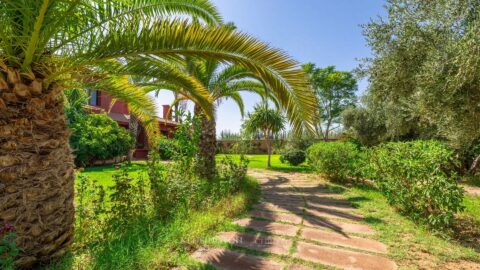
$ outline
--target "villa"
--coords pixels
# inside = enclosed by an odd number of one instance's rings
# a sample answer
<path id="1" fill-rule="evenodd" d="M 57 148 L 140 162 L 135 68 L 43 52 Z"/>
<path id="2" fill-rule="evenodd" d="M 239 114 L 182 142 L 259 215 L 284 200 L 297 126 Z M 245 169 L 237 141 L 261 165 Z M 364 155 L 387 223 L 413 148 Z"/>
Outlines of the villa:
<path id="1" fill-rule="evenodd" d="M 100 91 L 89 91 L 90 98 L 87 107 L 90 112 L 95 113 L 102 113 L 104 112 L 121 126 L 127 129 L 129 128 L 130 116 L 128 106 L 125 102 L 118 100 L 112 105 L 112 97 L 105 93 Z M 168 138 L 172 138 L 177 127 L 178 123 L 175 119 L 173 119 L 170 110 L 170 105 L 162 105 L 163 112 L 162 117 L 158 117 L 158 123 L 161 134 Z M 149 148 L 145 131 L 141 125 L 136 142 L 136 149 L 134 153 L 134 158 L 139 159 L 143 159 L 147 157 Z"/>

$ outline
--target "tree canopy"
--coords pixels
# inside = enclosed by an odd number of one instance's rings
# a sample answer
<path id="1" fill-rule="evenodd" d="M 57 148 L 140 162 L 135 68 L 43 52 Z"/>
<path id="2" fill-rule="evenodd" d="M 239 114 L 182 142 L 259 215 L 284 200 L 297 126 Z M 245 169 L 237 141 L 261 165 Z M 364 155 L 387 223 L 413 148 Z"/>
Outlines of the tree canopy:
<path id="1" fill-rule="evenodd" d="M 401 0 L 389 0 L 386 6 L 388 17 L 374 20 L 364 26 L 364 34 L 373 52 L 373 57 L 366 60 L 360 70 L 369 78 L 370 86 L 368 90 L 369 106 L 384 117 L 387 137 L 394 138 L 436 138 L 448 140 L 456 149 L 470 144 L 480 138 L 480 90 L 480 5 L 478 1 L 463 0 L 441 1 Z"/>
<path id="2" fill-rule="evenodd" d="M 329 66 L 325 68 L 316 67 L 316 65 L 312 63 L 308 63 L 302 66 L 305 71 L 309 76 L 311 86 L 315 92 L 317 97 L 319 113 L 316 125 L 317 133 L 325 139 L 328 139 L 330 132 L 334 129 L 339 128 L 341 113 L 347 108 L 355 105 L 356 100 L 357 82 L 352 73 L 344 71 L 337 71 L 334 66 Z"/>

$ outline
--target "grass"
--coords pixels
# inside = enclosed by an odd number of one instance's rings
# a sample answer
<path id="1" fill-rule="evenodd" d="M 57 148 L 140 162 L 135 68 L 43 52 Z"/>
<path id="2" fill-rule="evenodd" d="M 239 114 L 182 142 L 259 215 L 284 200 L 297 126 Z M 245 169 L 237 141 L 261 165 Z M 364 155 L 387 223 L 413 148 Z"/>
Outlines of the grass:
<path id="1" fill-rule="evenodd" d="M 119 171 L 112 165 L 104 165 L 102 166 L 98 166 L 85 168 L 81 173 L 83 175 L 95 180 L 101 185 L 105 187 L 110 187 L 114 184 L 112 175 Z M 128 172 L 131 177 L 135 178 L 145 173 L 146 171 L 146 161 L 135 161 L 130 164 L 126 164 L 124 165 Z"/>
<path id="2" fill-rule="evenodd" d="M 473 196 L 465 196 L 464 203 L 462 204 L 466 207 L 465 208 L 464 214 L 469 216 L 476 220 L 480 225 L 480 196 L 475 197 Z"/>
<path id="3" fill-rule="evenodd" d="M 47 269 L 167 269 L 177 267 L 191 269 L 205 267 L 189 257 L 189 253 L 202 246 L 218 246 L 214 239 L 217 232 L 225 230 L 238 230 L 230 223 L 233 218 L 243 213 L 258 196 L 258 185 L 251 178 L 242 188 L 241 192 L 220 202 L 210 209 L 180 214 L 169 223 L 156 223 L 146 219 L 137 227 L 130 229 L 129 237 L 124 237 L 109 243 L 103 243 L 94 250 L 76 253 L 71 255 L 59 265 Z M 358 211 L 366 217 L 365 221 L 377 232 L 373 237 L 389 246 L 389 256 L 398 263 L 401 269 L 439 269 L 448 262 L 472 261 L 480 262 L 480 257 L 475 249 L 459 241 L 451 239 L 447 236 L 433 233 L 423 226 L 415 223 L 394 210 L 379 191 L 369 186 L 354 186 L 346 188 L 332 184 L 331 188 L 341 192 L 353 203 L 359 207 Z M 107 186 L 111 184 L 111 176 L 115 171 L 112 165 L 86 169 L 83 173 L 95 178 Z M 464 201 L 465 211 L 461 215 L 473 219 L 480 224 L 480 197 L 466 196 Z M 292 166 L 280 162 L 279 155 L 272 155 L 272 170 L 295 172 L 312 172 L 306 165 Z M 247 155 L 250 160 L 249 168 L 266 169 L 267 155 Z M 145 163 L 134 163 L 128 168 L 131 172 L 139 174 L 145 169 Z M 239 155 L 227 155 L 234 159 L 239 159 Z M 218 160 L 226 155 L 218 155 Z"/>
<path id="4" fill-rule="evenodd" d="M 449 262 L 462 260 L 480 262 L 480 258 L 479 253 L 472 248 L 465 246 L 461 243 L 447 237 L 449 236 L 435 234 L 422 225 L 415 224 L 414 222 L 396 212 L 393 208 L 389 206 L 385 198 L 379 191 L 368 186 L 356 186 L 344 190 L 344 195 L 359 208 L 358 211 L 365 216 L 365 220 L 377 232 L 374 237 L 389 246 L 389 256 L 401 266 L 400 269 L 438 269 Z M 478 211 L 478 204 L 474 206 L 478 201 L 472 203 L 467 198 L 468 211 Z M 474 215 L 474 212 L 468 213 Z"/>
<path id="5" fill-rule="evenodd" d="M 297 166 L 293 166 L 287 163 L 282 163 L 280 160 L 280 155 L 271 155 L 271 166 L 270 170 L 282 171 L 287 172 L 312 172 L 312 170 L 309 166 L 304 163 Z M 263 169 L 267 169 L 267 163 L 268 155 L 246 155 L 250 162 L 248 166 L 250 168 Z M 238 160 L 240 155 L 232 154 L 220 154 L 216 156 L 217 160 L 218 160 L 226 156 L 230 157 L 234 160 Z"/>
<path id="6" fill-rule="evenodd" d="M 247 210 L 249 206 L 255 202 L 259 195 L 259 186 L 256 180 L 248 178 L 243 182 L 239 192 L 217 202 L 210 208 L 196 211 L 180 212 L 169 222 L 161 222 L 152 217 L 143 217 L 130 226 L 122 228 L 122 235 L 115 238 L 111 241 L 104 241 L 83 250 L 78 250 L 68 255 L 61 261 L 55 265 L 48 266 L 44 270 L 61 270 L 74 269 L 78 270 L 97 269 L 113 269 L 117 270 L 128 269 L 169 269 L 177 267 L 181 269 L 200 269 L 206 267 L 193 259 L 188 255 L 194 250 L 203 246 L 208 242 L 212 242 L 215 235 L 224 227 L 231 223 L 234 218 Z"/>
<path id="7" fill-rule="evenodd" d="M 113 185 L 113 180 L 112 175 L 116 173 L 117 171 L 113 165 L 105 165 L 103 166 L 98 166 L 85 168 L 81 174 L 89 177 L 89 178 L 97 180 L 99 184 L 103 185 L 105 187 L 109 187 Z M 271 161 L 272 167 L 269 169 L 273 170 L 289 172 L 312 172 L 311 168 L 307 164 L 302 164 L 298 166 L 293 166 L 286 163 L 281 163 L 280 159 L 280 155 L 271 155 Z M 145 173 L 146 167 L 146 161 L 136 161 L 125 165 L 128 171 L 130 176 L 134 178 Z M 250 161 L 249 168 L 266 169 L 267 159 L 267 155 L 246 155 Z M 220 154 L 216 156 L 217 160 L 228 156 L 235 160 L 239 160 L 239 155 L 229 155 Z"/>

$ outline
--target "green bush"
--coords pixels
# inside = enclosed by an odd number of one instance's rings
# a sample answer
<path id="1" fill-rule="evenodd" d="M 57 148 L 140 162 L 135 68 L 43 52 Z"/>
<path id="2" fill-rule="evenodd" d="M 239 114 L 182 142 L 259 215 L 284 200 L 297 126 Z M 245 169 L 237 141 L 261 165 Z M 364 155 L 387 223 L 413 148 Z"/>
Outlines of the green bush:
<path id="1" fill-rule="evenodd" d="M 287 162 L 291 165 L 295 166 L 299 165 L 304 162 L 305 162 L 306 158 L 306 155 L 304 151 L 296 149 L 291 149 L 284 151 L 284 152 L 280 157 L 280 161 L 283 163 Z"/>
<path id="2" fill-rule="evenodd" d="M 307 160 L 309 165 L 311 166 L 317 171 L 325 175 L 332 180 L 337 181 L 345 181 L 351 178 L 359 176 L 359 171 L 358 164 L 361 158 L 361 154 L 356 145 L 350 142 L 342 142 L 320 142 L 313 145 L 307 149 Z"/>
<path id="3" fill-rule="evenodd" d="M 19 250 L 17 247 L 15 242 L 16 236 L 13 225 L 9 223 L 5 223 L 0 226 L 0 269 L 10 270 L 14 270 L 14 263 L 15 257 L 19 254 Z"/>
<path id="4" fill-rule="evenodd" d="M 369 172 L 390 203 L 401 212 L 416 220 L 426 221 L 431 227 L 440 228 L 450 226 L 456 213 L 462 209 L 461 205 L 463 198 L 463 189 L 458 186 L 453 161 L 453 152 L 440 142 L 434 141 L 416 141 L 412 142 L 395 142 L 384 144 L 374 148 L 370 154 Z"/>
<path id="5" fill-rule="evenodd" d="M 157 145 L 158 153 L 159 151 L 159 156 L 161 160 L 170 160 L 174 159 L 175 155 L 178 154 L 179 150 L 178 142 L 176 140 L 172 139 L 165 138 L 161 138 L 158 143 Z"/>
<path id="6" fill-rule="evenodd" d="M 85 166 L 91 164 L 96 160 L 105 160 L 128 154 L 128 151 L 133 147 L 134 141 L 130 133 L 125 129 L 121 127 L 113 120 L 105 114 L 88 114 L 83 117 L 77 119 L 77 121 L 70 123 L 70 128 L 72 132 L 70 139 L 71 146 L 74 150 L 76 157 L 75 161 L 78 166 Z"/>
<path id="7" fill-rule="evenodd" d="M 245 155 L 240 155 L 240 159 L 238 163 L 234 161 L 227 156 L 219 161 L 218 166 L 218 174 L 220 182 L 220 193 L 221 197 L 237 192 L 240 188 L 242 183 L 245 179 L 247 174 L 249 160 L 245 158 Z"/>

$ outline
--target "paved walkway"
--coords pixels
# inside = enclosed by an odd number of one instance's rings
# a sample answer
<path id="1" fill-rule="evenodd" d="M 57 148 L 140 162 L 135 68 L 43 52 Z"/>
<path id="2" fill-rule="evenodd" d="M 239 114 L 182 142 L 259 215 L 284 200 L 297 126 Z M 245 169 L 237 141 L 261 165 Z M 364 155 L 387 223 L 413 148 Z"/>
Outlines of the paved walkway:
<path id="1" fill-rule="evenodd" d="M 317 181 L 306 180 L 310 175 L 295 173 L 283 173 L 255 170 L 249 173 L 262 182 L 262 199 L 249 213 L 249 217 L 238 220 L 235 223 L 245 228 L 245 232 L 224 232 L 219 234 L 217 238 L 237 248 L 233 250 L 218 248 L 208 248 L 200 250 L 194 253 L 194 257 L 219 269 L 238 270 L 244 270 L 253 269 L 258 270 L 283 269 L 294 270 L 323 268 L 342 269 L 388 270 L 397 269 L 396 264 L 385 256 L 388 252 L 386 245 L 370 238 L 375 232 L 367 225 L 362 222 L 363 217 L 355 212 L 355 208 L 339 194 L 319 185 Z M 258 252 L 269 256 L 259 256 Z"/>

